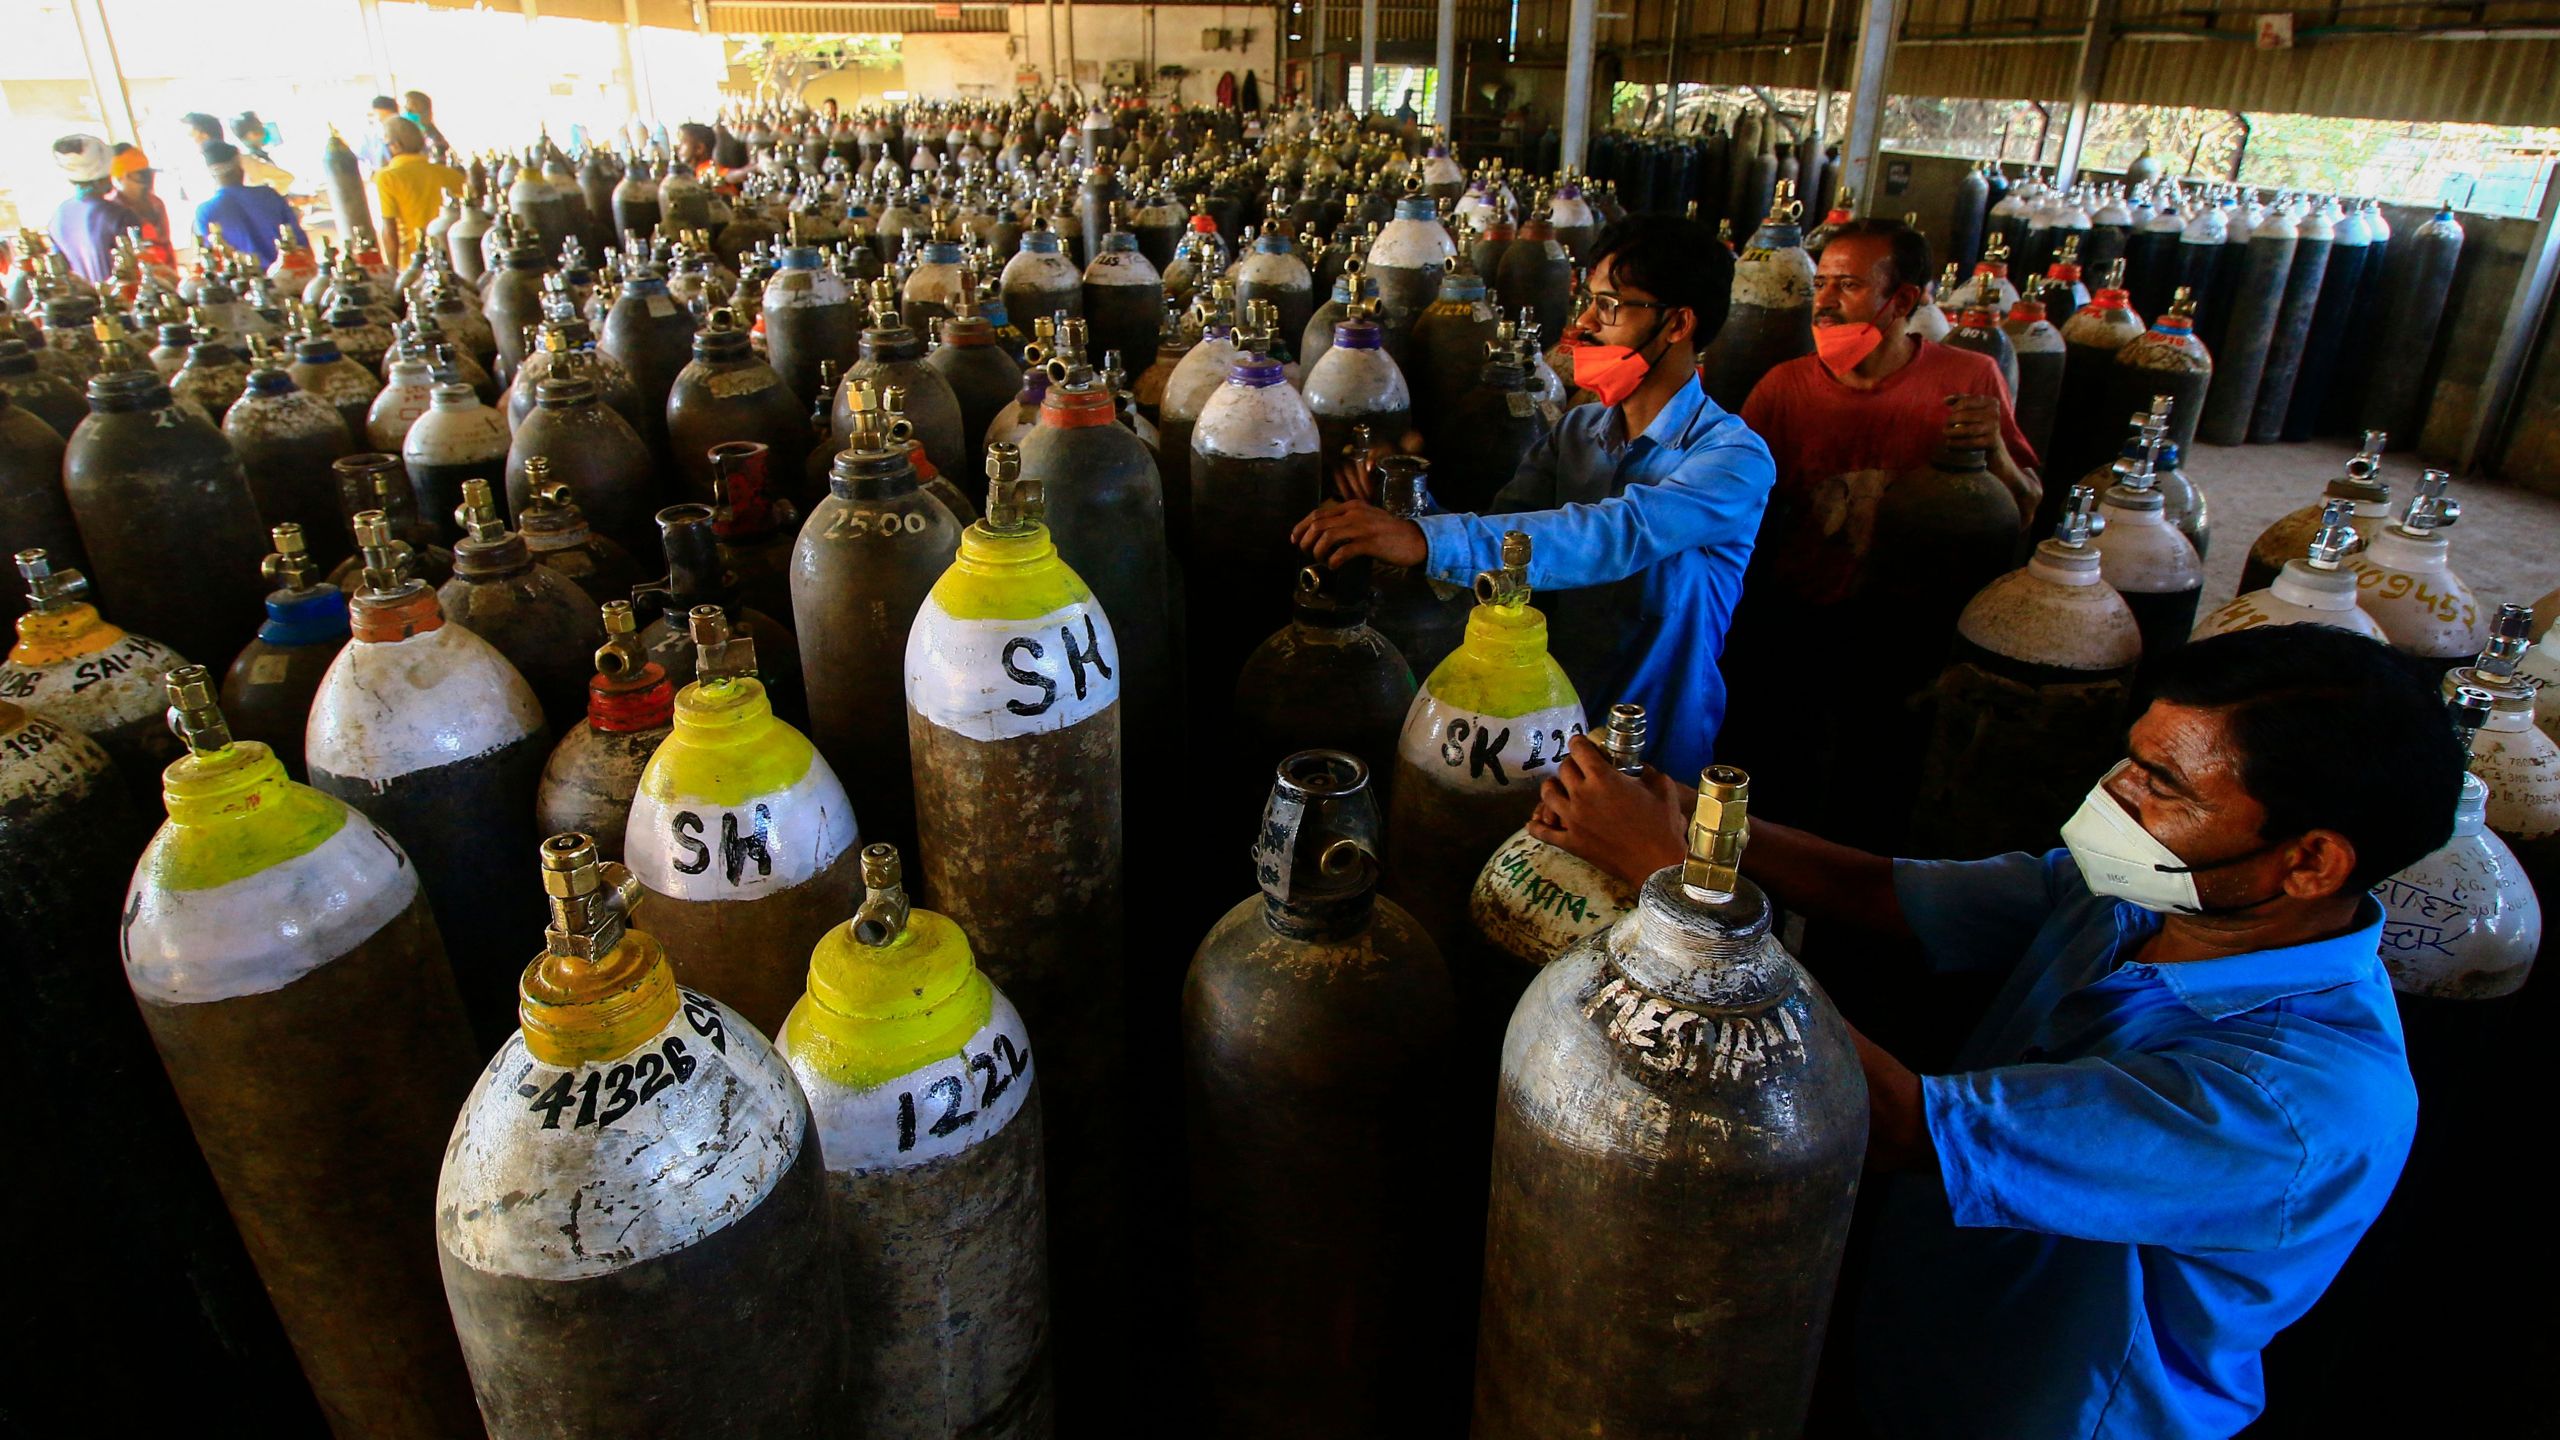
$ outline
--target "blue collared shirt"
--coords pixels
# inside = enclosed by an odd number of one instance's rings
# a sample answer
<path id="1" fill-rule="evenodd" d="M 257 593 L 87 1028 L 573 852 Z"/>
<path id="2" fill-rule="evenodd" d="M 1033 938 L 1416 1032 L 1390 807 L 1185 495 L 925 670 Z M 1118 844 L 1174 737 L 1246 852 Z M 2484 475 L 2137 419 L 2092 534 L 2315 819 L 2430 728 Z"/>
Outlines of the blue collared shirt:
<path id="1" fill-rule="evenodd" d="M 1529 455 L 1486 515 L 1450 514 L 1422 518 L 1432 576 L 1464 587 L 1478 572 L 1499 567 L 1502 533 L 1520 528 L 1533 538 L 1530 582 L 1550 620 L 1552 651 L 1567 670 L 1588 713 L 1628 700 L 1648 706 L 1651 763 L 1674 777 L 1693 777 L 1708 763 L 1725 708 L 1726 691 L 1717 664 L 1776 472 L 1768 449 L 1742 422 L 1707 398 L 1694 374 L 1639 436 L 1629 439 L 1621 409 L 1589 403 L 1569 411 Z"/>
<path id="2" fill-rule="evenodd" d="M 2151 966 L 2128 959 L 2160 926 L 2159 916 L 2089 891 L 2066 850 L 1969 862 L 1896 861 L 1895 891 L 1932 964 L 1940 970 L 2007 968 L 2009 978 L 1949 1075 L 1923 1077 L 1924 1109 L 1940 1172 L 1890 1179 L 1859 1334 L 1859 1378 L 1870 1418 L 1886 1435 L 2051 1440 L 2055 1437 L 2225 1437 L 2265 1408 L 2259 1351 L 2318 1299 L 2392 1192 L 2414 1135 L 2417 1102 L 2392 991 L 2378 955 L 2382 910 L 2365 896 L 2351 932 L 2327 940 L 2211 960 Z"/>
<path id="3" fill-rule="evenodd" d="M 278 251 L 278 229 L 289 227 L 299 243 L 308 244 L 291 204 L 268 186 L 245 184 L 221 187 L 197 207 L 194 232 L 201 240 L 214 222 L 222 225 L 225 244 L 253 256 L 262 268 L 273 263 Z"/>

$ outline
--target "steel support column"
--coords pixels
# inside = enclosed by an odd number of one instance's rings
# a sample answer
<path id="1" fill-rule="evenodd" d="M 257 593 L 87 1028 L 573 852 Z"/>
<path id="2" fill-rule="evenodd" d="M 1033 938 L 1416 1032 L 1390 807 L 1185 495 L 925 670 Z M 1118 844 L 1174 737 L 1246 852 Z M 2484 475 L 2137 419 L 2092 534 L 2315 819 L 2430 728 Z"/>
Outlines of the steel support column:
<path id="1" fill-rule="evenodd" d="M 1320 113 L 1330 102 L 1329 68 L 1329 29 L 1328 0 L 1313 0 L 1313 23 L 1309 73 L 1310 104 Z"/>
<path id="2" fill-rule="evenodd" d="M 1905 0 L 1861 0 L 1852 76 L 1853 93 L 1840 183 L 1850 186 L 1860 214 L 1875 213 L 1883 115 L 1894 45 L 1905 14 Z"/>
<path id="3" fill-rule="evenodd" d="M 71 5 L 86 67 L 108 142 L 140 143 L 141 138 L 121 64 L 101 0 L 73 0 Z"/>
<path id="4" fill-rule="evenodd" d="M 1436 89 L 1431 122 L 1448 138 L 1453 129 L 1457 92 L 1459 88 L 1455 57 L 1456 0 L 1438 0 L 1435 48 Z"/>
<path id="5" fill-rule="evenodd" d="M 2551 307 L 2555 285 L 2560 285 L 2560 162 L 2555 162 L 2546 174 L 2537 228 L 2526 250 L 2480 392 L 2480 401 L 2467 427 L 2452 468 L 2465 475 L 2487 464 L 2514 428 L 2512 410 Z"/>
<path id="6" fill-rule="evenodd" d="M 365 35 L 369 59 L 374 69 L 376 84 L 380 93 L 397 97 L 400 91 L 380 8 L 380 0 L 357 0 L 361 28 Z"/>
<path id="7" fill-rule="evenodd" d="M 2063 140 L 2054 183 L 2059 188 L 2066 188 L 2074 182 L 2087 136 L 2092 108 L 2101 92 L 2112 49 L 2117 0 L 2090 0 L 2090 13 L 2084 27 Z"/>
<path id="8" fill-rule="evenodd" d="M 1581 174 L 1585 166 L 1591 118 L 1592 74 L 1596 64 L 1596 36 L 1597 0 L 1571 0 L 1568 24 L 1565 103 L 1560 158 L 1561 170 Z"/>
<path id="9" fill-rule="evenodd" d="M 1365 117 L 1375 116 L 1377 86 L 1376 63 L 1376 47 L 1379 0 L 1362 0 L 1360 48 L 1362 71 L 1359 102 L 1360 113 Z"/>

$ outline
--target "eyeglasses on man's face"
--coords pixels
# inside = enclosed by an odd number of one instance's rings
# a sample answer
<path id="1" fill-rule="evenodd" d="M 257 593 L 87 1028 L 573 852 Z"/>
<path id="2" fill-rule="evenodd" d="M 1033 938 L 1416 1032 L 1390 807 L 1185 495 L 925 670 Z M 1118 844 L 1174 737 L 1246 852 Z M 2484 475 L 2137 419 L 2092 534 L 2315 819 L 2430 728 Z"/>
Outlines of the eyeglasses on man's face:
<path id="1" fill-rule="evenodd" d="M 1660 310 L 1674 308 L 1664 302 L 1646 301 L 1623 298 L 1613 293 L 1594 292 L 1590 296 L 1590 309 L 1601 325 L 1614 325 L 1619 321 L 1623 312 L 1629 310 Z"/>

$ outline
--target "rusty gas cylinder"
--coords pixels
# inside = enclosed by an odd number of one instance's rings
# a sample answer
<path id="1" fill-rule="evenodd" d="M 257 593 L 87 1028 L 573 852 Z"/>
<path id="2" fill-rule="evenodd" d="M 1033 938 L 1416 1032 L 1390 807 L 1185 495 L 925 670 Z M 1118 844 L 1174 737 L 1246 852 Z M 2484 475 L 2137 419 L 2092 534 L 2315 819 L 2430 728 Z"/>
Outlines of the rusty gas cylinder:
<path id="1" fill-rule="evenodd" d="M 798 508 L 784 496 L 780 478 L 792 472 L 774 470 L 771 449 L 760 442 L 740 440 L 714 445 L 708 454 L 712 475 L 710 493 L 720 561 L 731 577 L 741 603 L 777 616 L 791 613 L 790 564 L 800 519 Z"/>
<path id="2" fill-rule="evenodd" d="M 464 482 L 476 478 L 491 482 L 494 490 L 504 495 L 512 438 L 503 413 L 484 404 L 472 387 L 455 381 L 433 386 L 429 409 L 408 426 L 398 450 L 420 510 L 437 538 L 449 544 L 461 534 L 451 515 L 461 505 Z"/>
<path id="3" fill-rule="evenodd" d="M 531 686 L 553 734 L 563 734 L 585 715 L 591 655 L 603 641 L 595 600 L 576 583 L 536 560 L 519 535 L 505 527 L 486 479 L 467 480 L 456 518 L 464 533 L 455 550 L 454 574 L 438 590 L 438 602 L 447 620 L 462 624 L 496 648 Z"/>
<path id="4" fill-rule="evenodd" d="M 966 490 L 982 490 L 985 482 L 982 463 L 987 431 L 997 415 L 1013 402 L 1021 381 L 1021 369 L 1000 342 L 995 327 L 980 310 L 972 289 L 965 288 L 950 317 L 941 322 L 941 343 L 926 358 L 926 363 L 949 382 L 958 405 L 970 468 L 952 479 Z"/>
<path id="5" fill-rule="evenodd" d="M 344 424 L 352 447 L 364 445 L 370 406 L 382 387 L 376 372 L 342 352 L 333 334 L 323 331 L 305 332 L 293 345 L 294 359 L 285 369 L 297 387 L 334 405 Z"/>
<path id="6" fill-rule="evenodd" d="M 1127 1280 L 1117 1238 L 1124 1139 L 1109 1116 L 1122 1064 L 1123 871 L 1120 658 L 1110 621 L 1078 575 L 1060 559 L 1042 521 L 1038 486 L 1019 477 L 1019 454 L 991 446 L 988 514 L 963 531 L 954 562 L 925 598 L 907 642 L 905 684 L 924 898 L 971 937 L 983 969 L 1013 997 L 1047 1049 L 1053 1210 L 1060 1241 L 1057 1291 L 1063 1324 L 1114 1304 L 1107 1289 Z"/>
<path id="7" fill-rule="evenodd" d="M 779 618 L 741 603 L 732 577 L 720 560 L 715 511 L 709 506 L 688 504 L 669 507 L 659 513 L 660 549 L 668 566 L 667 574 L 634 587 L 633 598 L 639 611 L 653 617 L 642 627 L 641 642 L 651 661 L 660 665 L 678 691 L 695 679 L 696 649 L 691 637 L 691 612 L 698 606 L 718 607 L 734 631 L 752 639 L 755 671 L 776 714 L 795 726 L 806 720 L 806 697 L 796 636 Z"/>
<path id="8" fill-rule="evenodd" d="M 628 597 L 643 577 L 631 553 L 615 541 L 594 532 L 566 486 L 550 479 L 548 456 L 528 456 L 525 467 L 527 497 L 515 516 L 516 529 L 537 563 L 575 583 L 597 601 Z"/>
<path id="9" fill-rule="evenodd" d="M 665 422 L 674 455 L 678 485 L 685 499 L 708 502 L 714 498 L 714 448 L 733 442 L 754 442 L 770 449 L 782 475 L 797 477 L 812 441 L 804 407 L 774 368 L 754 353 L 748 332 L 739 326 L 733 311 L 716 308 L 692 340 L 693 358 L 675 377 L 668 397 Z"/>
<path id="10" fill-rule="evenodd" d="M 375 510 L 358 516 L 356 530 L 364 567 L 350 606 L 351 638 L 328 669 L 311 711 L 305 751 L 313 786 L 348 803 L 393 835 L 411 856 L 443 933 L 478 1040 L 493 1048 L 507 1030 L 511 961 L 504 936 L 520 929 L 537 900 L 520 867 L 504 863 L 530 836 L 538 774 L 551 746 L 539 703 L 523 678 L 492 645 L 461 625 L 447 623 L 435 592 L 408 573 L 408 547 L 392 538 L 386 516 Z"/>
<path id="11" fill-rule="evenodd" d="M 2268 526 L 2253 542 L 2244 563 L 2238 588 L 2241 593 L 2268 589 L 2287 564 L 2302 557 L 2317 532 L 2325 528 L 2327 503 L 2335 499 L 2350 502 L 2350 536 L 2341 557 L 2363 548 L 2392 520 L 2391 488 L 2378 471 L 2389 438 L 2384 431 L 2364 431 L 2358 452 L 2345 462 L 2339 475 L 2326 482 L 2321 500 L 2290 512 Z"/>
<path id="12" fill-rule="evenodd" d="M 829 449 L 841 448 L 851 433 L 850 386 L 865 379 L 882 388 L 897 387 L 905 393 L 905 412 L 935 471 L 945 475 L 965 475 L 971 463 L 957 396 L 940 371 L 925 363 L 927 346 L 900 316 L 892 284 L 883 279 L 872 286 L 873 314 L 858 343 L 859 358 L 836 389 L 830 412 Z"/>
<path id="13" fill-rule="evenodd" d="M 2445 471 L 2426 469 L 2400 514 L 2349 561 L 2358 571 L 2359 602 L 2395 648 L 2408 657 L 2412 668 L 2431 682 L 2446 670 L 2475 656 L 2487 640 L 2487 625 L 2472 590 L 2450 564 L 2450 544 L 2443 531 L 2459 520 L 2460 504 L 2446 496 L 2451 477 Z"/>
<path id="14" fill-rule="evenodd" d="M 305 738 L 310 707 L 329 665 L 350 637 L 347 599 L 337 587 L 320 580 L 300 526 L 288 523 L 272 527 L 275 550 L 262 562 L 261 575 L 277 587 L 265 598 L 266 618 L 253 641 L 235 658 L 221 685 L 221 705 L 233 736 L 266 745 L 289 776 L 299 782 L 305 777 Z"/>
<path id="15" fill-rule="evenodd" d="M 299 524 L 319 570 L 324 574 L 354 554 L 352 540 L 342 525 L 334 463 L 358 448 L 335 408 L 320 397 L 301 391 L 287 372 L 271 367 L 252 371 L 246 391 L 221 422 L 224 434 L 239 459 L 259 513 L 268 525 Z"/>
<path id="16" fill-rule="evenodd" d="M 914 844 L 915 822 L 904 677 L 909 634 L 925 598 L 952 563 L 963 525 L 938 498 L 918 487 L 912 464 L 911 432 L 898 408 L 904 395 L 862 382 L 853 391 L 855 422 L 849 442 L 833 461 L 829 493 L 801 528 L 790 565 L 791 613 L 800 648 L 813 742 L 848 785 L 869 832 L 894 844 Z"/>
<path id="17" fill-rule="evenodd" d="M 548 834 L 573 830 L 592 836 L 601 858 L 620 861 L 631 807 L 647 763 L 672 730 L 674 693 L 662 669 L 647 659 L 637 640 L 637 622 L 629 600 L 613 600 L 600 605 L 606 639 L 594 654 L 595 674 L 588 683 L 586 718 L 564 735 L 546 763 L 537 800 L 537 825 Z"/>
<path id="18" fill-rule="evenodd" d="M 165 775 L 168 820 L 143 854 L 126 901 L 124 971 L 176 1091 L 322 1407 L 339 1433 L 430 1439 L 469 1428 L 469 1389 L 427 1249 L 434 1165 L 451 1103 L 469 1086 L 478 1059 L 418 871 L 391 836 L 337 800 L 292 781 L 265 744 L 231 739 L 205 668 L 185 665 L 167 676 L 170 724 L 190 750 Z"/>
<path id="19" fill-rule="evenodd" d="M 163 679 L 171 669 L 188 663 L 171 648 L 107 622 L 87 599 L 89 583 L 77 569 L 56 569 L 47 551 L 31 548 L 17 552 L 14 562 L 25 583 L 26 609 L 16 620 L 18 639 L 0 666 L 0 699 L 37 712 L 92 739 L 109 753 L 140 807 L 148 807 L 156 793 L 159 769 L 182 752 L 163 722 Z"/>
<path id="20" fill-rule="evenodd" d="M 1299 573 L 1291 622 L 1265 640 L 1245 662 L 1235 690 L 1232 773 L 1237 781 L 1236 802 L 1253 802 L 1240 788 L 1246 776 L 1258 776 L 1279 759 L 1304 750 L 1338 750 L 1356 756 L 1371 774 L 1391 773 L 1399 730 L 1417 690 L 1414 672 L 1392 642 L 1369 625 L 1371 564 L 1356 558 L 1338 568 L 1308 566 Z M 1227 799 L 1221 795 L 1219 814 L 1227 813 Z"/>
<path id="21" fill-rule="evenodd" d="M 409 571 L 432 587 L 450 577 L 453 561 L 451 551 L 437 541 L 441 530 L 420 516 L 414 488 L 399 457 L 379 452 L 363 452 L 342 458 L 333 464 L 343 524 L 352 541 L 354 517 L 372 509 L 383 513 L 389 536 L 409 546 Z M 360 583 L 365 561 L 359 551 L 340 562 L 329 574 L 329 582 L 351 597 Z"/>
<path id="22" fill-rule="evenodd" d="M 2322 509 L 2320 527 L 2310 536 L 2307 554 L 2287 561 L 2267 588 L 2245 591 L 2197 621 L 2192 639 L 2270 624 L 2323 624 L 2348 629 L 2378 640 L 2385 639 L 2381 629 L 2358 603 L 2357 573 L 2344 560 L 2360 543 L 2351 524 L 2356 502 L 2343 497 L 2327 499 Z"/>
<path id="23" fill-rule="evenodd" d="M 549 458 L 551 480 L 566 485 L 593 528 L 639 556 L 657 548 L 652 519 L 667 489 L 648 445 L 602 398 L 596 380 L 578 356 L 555 353 L 541 385 L 537 407 L 516 427 L 506 464 L 508 508 L 521 510 L 531 493 L 524 466 L 535 455 Z"/>
<path id="24" fill-rule="evenodd" d="M 695 679 L 676 693 L 672 732 L 655 751 L 641 778 L 624 837 L 628 864 L 652 898 L 653 924 L 683 956 L 687 975 L 725 996 L 762 1033 L 776 1033 L 799 992 L 806 953 L 851 907 L 860 846 L 855 811 L 833 769 L 800 732 L 776 718 L 756 671 L 752 639 L 735 635 L 716 606 L 696 606 L 688 616 L 698 659 Z"/>
<path id="25" fill-rule="evenodd" d="M 1795 1433 L 1802 1428 L 1867 1139 L 1867 1092 L 1849 1030 L 1820 988 L 1773 936 L 1768 899 L 1738 872 L 1749 777 L 1729 766 L 1705 771 L 1684 862 L 1645 880 L 1633 915 L 1544 968 L 1525 993 L 1507 1036 L 1499 1089 L 1472 1434 L 1490 1440 L 1597 1433 L 1633 1437 Z"/>
<path id="26" fill-rule="evenodd" d="M 59 567 L 85 570 L 87 562 L 75 520 L 63 487 L 64 440 L 39 415 L 17 403 L 4 386 L 0 386 L 0 541 L 13 549 L 42 548 Z M 22 598 L 13 593 L 0 602 L 0 618 L 14 619 L 24 609 Z"/>
<path id="27" fill-rule="evenodd" d="M 436 1194 L 436 1228 L 446 1293 L 487 1432 L 495 1440 L 604 1440 L 652 1432 L 721 1438 L 827 1434 L 841 1423 L 842 1284 L 830 1254 L 821 1153 L 807 1103 L 778 1053 L 755 1028 L 716 998 L 678 987 L 668 951 L 633 923 L 643 890 L 625 868 L 598 860 L 588 836 L 565 833 L 541 844 L 541 874 L 552 914 L 544 952 L 521 970 L 521 1024 L 483 1069 L 453 1128 Z M 672 1168 L 655 1156 L 692 1157 Z"/>
<path id="28" fill-rule="evenodd" d="M 1439 1430 L 1457 1398 L 1443 1360 L 1464 1347 L 1463 1227 L 1445 1223 L 1474 1189 L 1434 1112 L 1462 1101 L 1449 1081 L 1454 999 L 1439 949 L 1411 915 L 1379 895 L 1379 818 L 1366 765 L 1344 751 L 1306 750 L 1282 759 L 1251 849 L 1258 893 L 1232 907 L 1197 947 L 1182 992 L 1197 1362 L 1208 1370 L 1206 1429 L 1234 1437 L 1423 1434 Z M 1401 1097 L 1392 1114 L 1362 1099 L 1383 1093 Z"/>
<path id="29" fill-rule="evenodd" d="M 1473 933 L 1499 953 L 1520 963 L 1516 984 L 1491 987 L 1513 1005 L 1533 974 L 1586 938 L 1606 930 L 1634 908 L 1638 889 L 1575 855 L 1533 837 L 1524 825 L 1497 848 L 1478 876 L 1468 904 Z M 1623 703 L 1613 706 L 1598 739 L 1611 764 L 1623 774 L 1642 775 L 1649 720 L 1643 705 Z"/>
<path id="30" fill-rule="evenodd" d="M 260 597 L 256 571 L 267 537 L 238 458 L 212 424 L 175 406 L 164 384 L 148 371 L 101 375 L 90 383 L 91 415 L 70 438 L 63 461 L 64 486 L 102 597 L 119 616 L 194 658 L 224 665 L 241 644 Z"/>
<path id="31" fill-rule="evenodd" d="M 1422 681 L 1401 729 L 1388 835 L 1388 891 L 1434 935 L 1453 944 L 1466 933 L 1468 901 L 1483 860 L 1528 819 L 1540 784 L 1565 753 L 1568 738 L 1585 730 L 1583 707 L 1564 671 L 1548 651 L 1546 618 L 1529 601 L 1530 536 L 1511 530 L 1502 540 L 1502 568 L 1479 575 L 1463 642 Z"/>
<path id="32" fill-rule="evenodd" d="M 2052 537 L 2040 543 L 2026 566 L 1995 579 L 1967 603 L 1956 622 L 1952 654 L 1931 689 L 1931 730 L 1909 828 L 1912 855 L 1976 859 L 2014 849 L 2049 850 L 2090 783 L 2118 754 L 2142 642 L 2136 615 L 2102 575 L 2095 490 L 2076 486 Z"/>
<path id="33" fill-rule="evenodd" d="M 826 933 L 809 956 L 806 987 L 777 1041 L 809 1101 L 823 1153 L 851 1332 L 847 1407 L 854 1432 L 881 1440 L 940 1440 L 957 1434 L 996 1440 L 1035 1440 L 1052 1432 L 1041 1101 L 1029 1032 L 1013 1003 L 976 968 L 967 936 L 949 918 L 909 905 L 896 849 L 877 843 L 863 850 L 864 899 L 852 916 Z"/>
<path id="34" fill-rule="evenodd" d="M 1323 464 L 1317 419 L 1273 355 L 1272 312 L 1268 302 L 1252 307 L 1251 328 L 1239 334 L 1237 353 L 1223 384 L 1205 400 L 1191 437 L 1192 551 L 1189 570 L 1199 583 L 1227 586 L 1234 601 L 1193 618 L 1191 683 L 1210 694 L 1224 693 L 1245 656 L 1286 619 L 1290 586 L 1303 558 L 1290 540 L 1291 529 L 1322 498 Z"/>

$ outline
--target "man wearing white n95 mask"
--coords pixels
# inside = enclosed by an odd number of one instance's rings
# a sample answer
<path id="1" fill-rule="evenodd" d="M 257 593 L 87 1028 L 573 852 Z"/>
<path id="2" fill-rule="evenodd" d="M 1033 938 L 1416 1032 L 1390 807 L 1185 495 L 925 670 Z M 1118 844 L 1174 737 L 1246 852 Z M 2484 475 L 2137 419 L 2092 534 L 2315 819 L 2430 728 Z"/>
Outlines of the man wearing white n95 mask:
<path id="1" fill-rule="evenodd" d="M 2465 767 L 2440 703 L 2378 643 L 2328 627 L 2266 627 L 2196 642 L 2164 660 L 2126 750 L 2061 833 L 2067 848 L 1970 862 L 1887 861 L 1754 816 L 1744 870 L 1777 901 L 1808 916 L 1916 939 L 1933 970 L 2002 973 L 2003 986 L 1948 1074 L 1921 1076 L 1860 1035 L 1871 1099 L 1870 1173 L 1883 1180 L 1869 1281 L 1858 1308 L 1857 1381 L 1869 1421 L 1885 1436 L 2218 1437 L 2238 1433 L 2266 1406 L 2259 1352 L 2318 1299 L 2392 1192 L 2414 1134 L 2416 1103 L 2392 992 L 2377 951 L 2383 915 L 2369 888 L 2445 843 Z M 1664 776 L 1624 777 L 1580 740 L 1546 787 L 1532 833 L 1632 880 L 1679 861 L 1689 794 Z"/>

